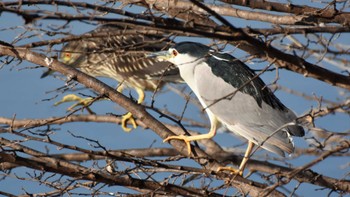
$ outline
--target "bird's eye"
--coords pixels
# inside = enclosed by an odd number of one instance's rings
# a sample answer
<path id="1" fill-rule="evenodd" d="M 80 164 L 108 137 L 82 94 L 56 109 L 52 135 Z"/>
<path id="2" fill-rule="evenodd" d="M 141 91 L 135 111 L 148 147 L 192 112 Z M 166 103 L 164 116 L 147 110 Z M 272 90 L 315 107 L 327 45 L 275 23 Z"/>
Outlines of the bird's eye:
<path id="1" fill-rule="evenodd" d="M 71 58 L 71 53 L 66 53 L 64 54 L 65 58 Z"/>
<path id="2" fill-rule="evenodd" d="M 172 52 L 172 53 L 174 57 L 178 55 L 177 49 L 176 51 L 175 48 Z"/>

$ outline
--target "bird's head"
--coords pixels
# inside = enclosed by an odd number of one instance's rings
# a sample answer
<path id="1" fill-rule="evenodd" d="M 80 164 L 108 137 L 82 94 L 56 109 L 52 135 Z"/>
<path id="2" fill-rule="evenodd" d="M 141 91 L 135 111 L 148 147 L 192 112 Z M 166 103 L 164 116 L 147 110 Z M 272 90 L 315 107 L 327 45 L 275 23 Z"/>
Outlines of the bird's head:
<path id="1" fill-rule="evenodd" d="M 59 56 L 59 61 L 67 65 L 75 67 L 82 61 L 83 61 L 86 54 L 85 48 L 86 48 L 83 43 L 84 42 L 78 41 L 73 41 L 71 42 L 70 42 L 63 47 Z"/>
<path id="2" fill-rule="evenodd" d="M 76 67 L 83 61 L 86 59 L 86 50 L 85 52 L 86 45 L 81 41 L 72 41 L 68 43 L 61 49 L 58 60 L 63 63 L 69 66 Z M 44 78 L 54 73 L 54 71 L 50 69 L 49 69 L 43 73 L 40 78 Z"/>
<path id="3" fill-rule="evenodd" d="M 203 58 L 207 55 L 209 55 L 209 52 L 213 50 L 209 47 L 205 45 L 199 43 L 191 42 L 181 42 L 170 48 L 166 51 L 162 51 L 154 53 L 147 55 L 147 57 L 152 58 L 156 58 L 164 61 L 168 61 L 178 66 L 189 64 L 193 63 Z"/>

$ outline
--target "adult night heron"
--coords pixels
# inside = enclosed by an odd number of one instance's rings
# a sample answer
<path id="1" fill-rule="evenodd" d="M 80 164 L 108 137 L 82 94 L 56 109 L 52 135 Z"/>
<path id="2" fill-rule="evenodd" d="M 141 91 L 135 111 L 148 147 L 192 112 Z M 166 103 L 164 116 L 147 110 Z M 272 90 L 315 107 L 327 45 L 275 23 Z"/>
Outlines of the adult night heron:
<path id="1" fill-rule="evenodd" d="M 284 152 L 292 153 L 294 148 L 293 142 L 291 136 L 303 136 L 304 132 L 303 128 L 294 124 L 297 117 L 293 112 L 283 105 L 277 97 L 269 90 L 261 79 L 247 66 L 239 60 L 228 54 L 216 52 L 212 49 L 202 44 L 191 42 L 183 42 L 172 47 L 167 51 L 163 51 L 147 55 L 150 57 L 161 59 L 171 62 L 179 68 L 180 74 L 183 79 L 190 87 L 197 97 L 207 113 L 209 117 L 211 125 L 210 132 L 206 134 L 191 136 L 183 136 L 185 135 L 167 137 L 164 141 L 174 140 L 172 139 L 183 140 L 187 145 L 189 155 L 191 152 L 190 142 L 202 139 L 207 139 L 215 136 L 217 127 L 219 123 L 223 124 L 227 129 L 238 135 L 243 137 L 248 140 L 248 147 L 239 168 L 235 173 L 242 175 L 243 171 L 255 144 L 267 150 L 275 153 L 284 157 Z"/>
<path id="2" fill-rule="evenodd" d="M 174 43 L 160 36 L 148 36 L 140 34 L 121 34 L 121 32 L 132 29 L 125 26 L 110 25 L 103 25 L 93 31 L 88 33 L 92 35 L 95 34 L 99 37 L 86 38 L 76 41 L 72 41 L 68 43 L 63 47 L 59 57 L 60 61 L 70 66 L 78 68 L 83 72 L 94 77 L 107 77 L 117 80 L 119 83 L 117 90 L 121 92 L 125 86 L 135 89 L 138 94 L 137 104 L 143 103 L 145 97 L 144 90 L 154 91 L 162 86 L 165 82 L 181 82 L 182 80 L 176 67 L 171 63 L 145 57 L 145 54 L 166 49 L 173 45 Z M 92 101 L 92 98 L 83 99 L 75 95 L 67 95 L 58 104 L 63 102 L 74 101 L 85 104 Z M 126 131 L 132 130 L 126 126 L 127 121 L 131 122 L 134 128 L 136 128 L 136 124 L 130 112 L 123 116 L 122 121 L 122 128 Z M 47 76 L 51 71 L 43 73 L 42 77 Z"/>

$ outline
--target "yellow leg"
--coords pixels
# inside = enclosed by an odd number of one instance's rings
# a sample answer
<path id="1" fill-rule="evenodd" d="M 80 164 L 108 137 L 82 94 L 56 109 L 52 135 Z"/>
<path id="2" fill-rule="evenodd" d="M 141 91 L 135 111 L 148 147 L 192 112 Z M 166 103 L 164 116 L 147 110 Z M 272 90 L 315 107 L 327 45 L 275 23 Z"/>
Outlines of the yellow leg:
<path id="1" fill-rule="evenodd" d="M 67 107 L 67 111 L 71 111 L 76 107 L 80 105 L 85 106 L 89 113 L 93 113 L 91 109 L 88 107 L 87 106 L 95 99 L 90 97 L 86 98 L 83 98 L 73 94 L 69 94 L 65 96 L 61 100 L 55 103 L 54 106 L 57 106 L 63 103 L 68 102 L 77 102 L 68 108 Z"/>
<path id="2" fill-rule="evenodd" d="M 163 140 L 163 142 L 167 142 L 167 141 L 175 139 L 179 140 L 183 140 L 186 144 L 188 152 L 188 155 L 192 154 L 191 153 L 191 147 L 190 143 L 191 141 L 195 141 L 205 139 L 209 139 L 215 136 L 216 132 L 216 127 L 218 123 L 216 119 L 212 117 L 211 122 L 211 127 L 209 133 L 205 134 L 198 135 L 194 136 L 183 136 L 185 135 L 173 136 L 167 137 L 167 138 Z"/>
<path id="3" fill-rule="evenodd" d="M 250 141 L 248 141 L 248 146 L 245 153 L 244 157 L 241 162 L 240 166 L 238 170 L 231 167 L 220 167 L 216 170 L 219 171 L 224 171 L 222 170 L 232 171 L 232 173 L 238 175 L 242 176 L 246 165 L 248 160 L 249 160 L 250 156 L 251 153 L 254 147 L 254 143 Z"/>
<path id="4" fill-rule="evenodd" d="M 121 125 L 122 128 L 125 132 L 129 132 L 133 129 L 132 128 L 128 128 L 127 125 L 128 121 L 129 122 L 131 123 L 133 128 L 136 129 L 137 127 L 137 125 L 135 119 L 133 117 L 131 112 L 127 112 L 126 114 L 122 116 Z"/>
<path id="5" fill-rule="evenodd" d="M 249 160 L 250 156 L 251 153 L 254 147 L 254 143 L 250 141 L 248 141 L 248 146 L 245 153 L 244 157 L 241 162 L 239 169 L 243 174 L 243 172 L 244 170 L 248 160 Z"/>
<path id="6" fill-rule="evenodd" d="M 119 84 L 116 90 L 120 93 L 122 93 L 124 88 L 124 85 L 120 84 Z"/>
<path id="7" fill-rule="evenodd" d="M 139 96 L 137 103 L 139 104 L 143 103 L 145 98 L 145 94 L 143 90 L 139 88 L 136 89 L 136 90 L 138 94 L 138 98 Z"/>
<path id="8" fill-rule="evenodd" d="M 131 112 L 129 112 L 124 115 L 123 114 L 121 125 L 123 130 L 127 132 L 129 132 L 133 129 L 127 127 L 127 122 L 131 121 L 130 122 L 135 130 L 137 127 L 137 125 L 135 119 L 133 117 Z M 143 90 L 139 88 L 136 88 L 136 90 L 138 94 L 138 98 L 137 103 L 139 104 L 143 103 L 143 102 L 145 98 L 145 94 Z M 117 88 L 117 89 L 118 92 L 122 92 L 123 88 L 123 86 L 122 85 Z"/>

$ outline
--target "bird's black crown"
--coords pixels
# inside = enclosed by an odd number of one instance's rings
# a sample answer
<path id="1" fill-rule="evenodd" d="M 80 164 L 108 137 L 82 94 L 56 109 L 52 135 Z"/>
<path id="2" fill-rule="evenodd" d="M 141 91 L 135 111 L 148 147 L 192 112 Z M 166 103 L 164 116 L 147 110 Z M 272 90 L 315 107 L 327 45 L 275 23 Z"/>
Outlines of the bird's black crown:
<path id="1" fill-rule="evenodd" d="M 200 43 L 190 42 L 182 42 L 177 44 L 173 47 L 173 48 L 177 50 L 179 54 L 187 54 L 194 57 L 200 57 L 198 58 L 204 57 L 212 50 L 211 48 L 207 46 Z"/>

